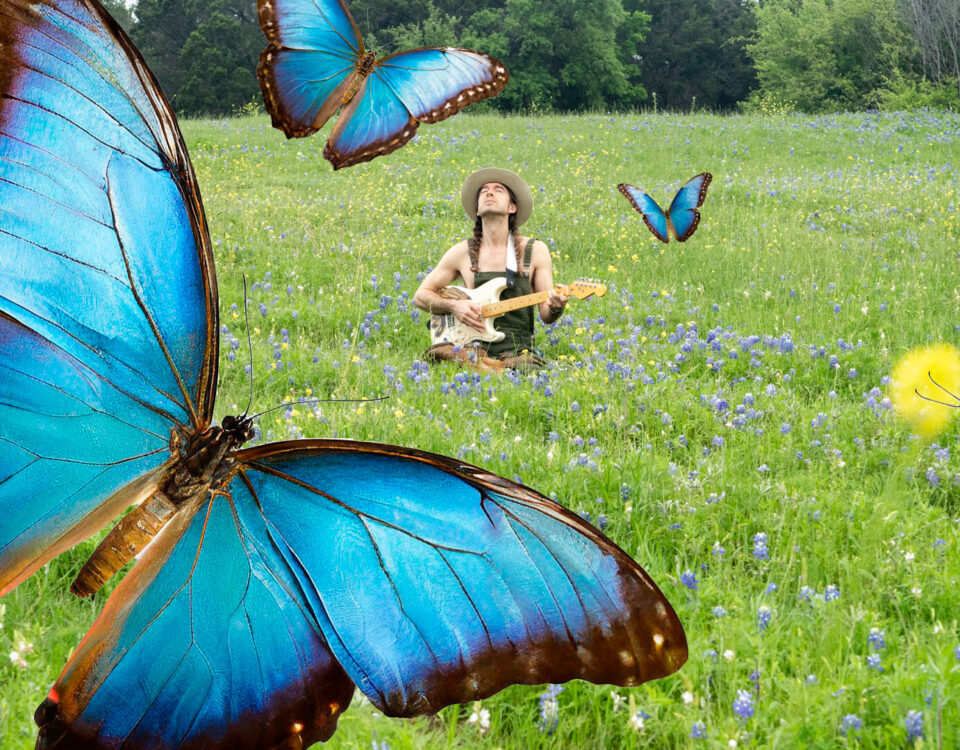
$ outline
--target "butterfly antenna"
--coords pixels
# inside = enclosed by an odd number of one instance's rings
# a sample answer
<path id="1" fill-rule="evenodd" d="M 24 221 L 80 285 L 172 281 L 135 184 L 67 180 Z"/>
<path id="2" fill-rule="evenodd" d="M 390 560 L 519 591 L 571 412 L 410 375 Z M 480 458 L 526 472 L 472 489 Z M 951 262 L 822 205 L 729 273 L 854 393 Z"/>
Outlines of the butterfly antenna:
<path id="1" fill-rule="evenodd" d="M 920 394 L 918 389 L 915 388 L 915 393 L 921 398 L 928 401 L 953 408 L 960 408 L 960 398 L 935 380 L 932 376 L 932 372 L 928 370 L 928 377 L 935 386 L 955 400 L 958 403 L 949 403 Z"/>
<path id="2" fill-rule="evenodd" d="M 244 418 L 248 415 L 252 403 L 254 383 L 253 376 L 252 344 L 249 321 L 248 306 L 247 283 L 245 274 L 242 275 L 244 291 L 244 309 L 246 330 L 248 342 L 248 349 L 250 385 L 248 403 L 244 411 Z"/>
<path id="3" fill-rule="evenodd" d="M 252 415 L 249 419 L 255 419 L 271 412 L 284 408 L 313 404 L 326 403 L 362 403 L 382 401 L 388 399 L 387 395 L 375 398 L 349 399 L 311 399 L 287 403 L 283 403 L 259 413 Z"/>

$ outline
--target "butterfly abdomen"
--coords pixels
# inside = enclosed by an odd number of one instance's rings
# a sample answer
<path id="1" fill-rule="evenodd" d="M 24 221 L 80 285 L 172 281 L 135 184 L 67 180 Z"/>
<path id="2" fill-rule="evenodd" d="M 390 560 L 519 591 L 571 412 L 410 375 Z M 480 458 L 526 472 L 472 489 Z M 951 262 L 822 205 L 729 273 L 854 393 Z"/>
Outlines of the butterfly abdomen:
<path id="1" fill-rule="evenodd" d="M 175 431 L 171 435 L 171 452 L 175 459 L 170 470 L 158 483 L 158 487 L 134 510 L 127 515 L 110 531 L 85 564 L 71 586 L 71 592 L 82 597 L 91 595 L 97 591 L 120 569 L 147 546 L 179 509 L 205 497 L 211 490 L 228 481 L 234 472 L 234 463 L 229 454 L 253 435 L 250 420 L 246 418 L 226 417 L 221 426 L 210 427 L 199 434 L 185 439 Z"/>

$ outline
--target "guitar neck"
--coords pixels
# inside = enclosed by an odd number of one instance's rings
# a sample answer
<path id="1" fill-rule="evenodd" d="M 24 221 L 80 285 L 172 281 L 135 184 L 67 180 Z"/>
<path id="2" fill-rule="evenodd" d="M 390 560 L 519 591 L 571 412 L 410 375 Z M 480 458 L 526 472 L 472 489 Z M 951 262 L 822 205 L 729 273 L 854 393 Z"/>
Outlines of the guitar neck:
<path id="1" fill-rule="evenodd" d="M 483 318 L 495 317 L 514 310 L 538 304 L 548 299 L 549 291 L 543 291 L 488 304 L 482 305 L 481 310 L 481 314 Z"/>

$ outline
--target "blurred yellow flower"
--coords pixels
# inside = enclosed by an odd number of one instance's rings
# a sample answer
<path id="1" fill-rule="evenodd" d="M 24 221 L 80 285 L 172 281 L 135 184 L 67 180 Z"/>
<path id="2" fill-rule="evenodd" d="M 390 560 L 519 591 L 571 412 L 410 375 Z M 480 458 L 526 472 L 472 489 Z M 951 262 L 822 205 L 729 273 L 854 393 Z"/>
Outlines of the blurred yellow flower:
<path id="1" fill-rule="evenodd" d="M 931 438 L 943 430 L 957 413 L 957 408 L 927 400 L 932 399 L 949 404 L 955 401 L 950 395 L 960 392 L 960 351 L 947 344 L 938 344 L 912 349 L 902 357 L 893 370 L 890 396 L 895 412 L 908 421 L 915 432 L 925 438 Z"/>

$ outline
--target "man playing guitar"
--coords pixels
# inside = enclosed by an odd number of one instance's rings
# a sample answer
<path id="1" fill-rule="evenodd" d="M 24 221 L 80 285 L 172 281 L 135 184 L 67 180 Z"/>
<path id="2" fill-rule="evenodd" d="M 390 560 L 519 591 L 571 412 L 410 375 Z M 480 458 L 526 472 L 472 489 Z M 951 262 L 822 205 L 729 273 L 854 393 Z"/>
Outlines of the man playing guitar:
<path id="1" fill-rule="evenodd" d="M 518 175 L 505 169 L 488 168 L 476 171 L 467 178 L 461 192 L 462 203 L 468 216 L 475 221 L 473 237 L 458 243 L 449 249 L 420 285 L 414 297 L 414 304 L 432 314 L 451 314 L 461 323 L 484 332 L 480 304 L 471 300 L 451 298 L 443 295 L 443 290 L 459 277 L 466 288 L 473 289 L 493 279 L 506 277 L 507 288 L 499 296 L 503 300 L 539 292 L 547 292 L 547 298 L 537 305 L 542 322 L 552 324 L 563 312 L 568 299 L 554 288 L 551 256 L 545 243 L 518 234 L 518 228 L 530 217 L 533 201 L 530 189 Z M 506 334 L 501 342 L 462 347 L 443 342 L 430 347 L 424 357 L 429 361 L 451 360 L 470 363 L 482 369 L 499 370 L 505 368 L 525 369 L 541 367 L 547 363 L 533 349 L 534 320 L 532 307 L 523 307 L 502 315 L 494 323 L 495 329 Z"/>

